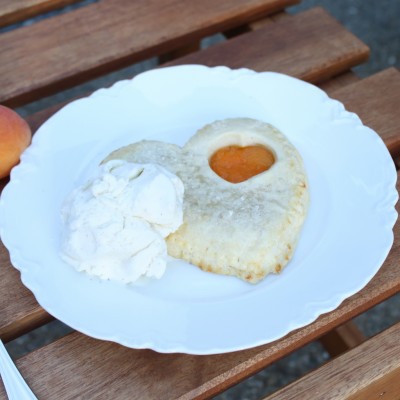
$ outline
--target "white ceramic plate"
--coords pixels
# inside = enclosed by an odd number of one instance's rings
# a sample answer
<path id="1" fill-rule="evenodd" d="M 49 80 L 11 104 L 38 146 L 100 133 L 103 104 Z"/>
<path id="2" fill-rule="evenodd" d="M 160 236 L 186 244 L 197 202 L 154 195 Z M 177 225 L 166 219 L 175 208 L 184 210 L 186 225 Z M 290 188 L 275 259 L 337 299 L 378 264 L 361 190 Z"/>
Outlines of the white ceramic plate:
<path id="1" fill-rule="evenodd" d="M 0 202 L 0 235 L 10 252 L 12 264 L 20 270 L 23 283 L 33 292 L 41 306 L 54 316 L 77 330 L 97 338 L 114 341 L 133 348 L 150 348 L 160 352 L 182 352 L 196 354 L 212 354 L 249 348 L 278 339 L 292 330 L 310 323 L 323 313 L 333 310 L 346 298 L 363 288 L 378 270 L 386 257 L 393 241 L 392 229 L 397 216 L 393 206 L 397 200 L 395 167 L 386 148 L 376 133 L 363 125 L 357 116 L 346 111 L 342 104 L 327 97 L 325 93 L 312 85 L 278 73 L 256 73 L 247 69 L 231 70 L 225 67 L 210 68 L 190 65 L 155 70 L 116 84 L 111 88 L 99 90 L 89 97 L 69 104 L 47 121 L 35 135 L 31 146 L 23 155 L 20 165 L 13 169 L 10 182 L 3 191 Z M 98 280 L 77 272 L 59 258 L 61 222 L 60 207 L 66 195 L 89 176 L 93 168 L 111 151 L 120 146 L 146 138 L 168 141 L 181 145 L 204 124 L 227 117 L 251 117 L 272 123 L 287 135 L 303 156 L 309 179 L 311 204 L 298 247 L 292 260 L 279 276 L 269 276 L 259 284 L 252 285 L 235 278 L 214 275 L 178 260 L 171 260 L 162 279 L 133 286 Z"/>

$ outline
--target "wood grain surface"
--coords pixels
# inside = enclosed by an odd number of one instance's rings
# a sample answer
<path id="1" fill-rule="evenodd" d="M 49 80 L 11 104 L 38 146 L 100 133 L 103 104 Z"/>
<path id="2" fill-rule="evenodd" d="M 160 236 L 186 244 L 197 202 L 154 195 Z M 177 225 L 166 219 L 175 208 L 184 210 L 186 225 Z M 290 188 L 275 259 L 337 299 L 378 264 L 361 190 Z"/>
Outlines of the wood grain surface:
<path id="1" fill-rule="evenodd" d="M 266 70 L 284 73 L 315 83 L 320 82 L 322 88 L 331 92 L 336 88 L 342 87 L 357 80 L 356 76 L 347 70 L 351 66 L 355 66 L 367 58 L 369 53 L 368 47 L 361 42 L 339 24 L 325 11 L 319 8 L 292 16 L 281 14 L 269 24 L 264 23 L 259 32 L 247 33 L 223 43 L 168 63 L 166 66 L 187 64 L 191 63 L 207 65 L 227 65 L 233 68 L 245 67 L 257 70 Z M 34 132 L 41 124 L 66 103 L 54 105 L 48 109 L 30 116 L 28 120 Z M 274 35 L 275 27 L 280 33 L 273 45 L 266 45 L 269 41 L 269 36 Z M 298 54 L 307 54 L 307 63 L 303 64 L 297 60 Z M 344 42 L 339 46 L 330 39 L 332 34 Z M 341 74 L 338 79 L 326 80 L 331 74 Z M 247 46 L 252 48 L 251 54 L 245 54 Z M 307 38 L 299 42 L 295 39 L 300 36 Z M 324 48 L 324 51 L 312 51 L 313 48 L 318 49 Z M 331 26 L 331 30 L 325 29 L 326 25 Z M 212 60 L 211 64 L 207 60 Z"/>
<path id="2" fill-rule="evenodd" d="M 233 38 L 229 41 L 220 43 L 200 53 L 191 54 L 176 61 L 172 64 L 188 64 L 197 63 L 209 66 L 217 66 L 222 64 L 233 68 L 249 67 L 249 59 L 251 64 L 251 68 L 257 71 L 279 71 L 315 83 L 320 83 L 351 68 L 363 62 L 368 58 L 369 52 L 368 47 L 348 31 L 325 11 L 321 8 L 315 8 L 294 16 L 285 16 L 252 32 Z"/>
<path id="3" fill-rule="evenodd" d="M 343 355 L 333 360 L 316 370 L 272 395 L 268 396 L 264 400 L 296 400 L 300 399 L 329 400 L 345 399 L 350 400 L 365 400 L 380 399 L 395 400 L 399 399 L 400 389 L 400 340 L 400 322 Z"/>
<path id="4" fill-rule="evenodd" d="M 199 2 L 195 0 L 166 0 L 162 2 L 155 0 L 102 0 L 70 12 L 46 19 L 29 26 L 0 34 L 0 46 L 2 50 L 0 68 L 0 103 L 14 107 L 42 97 L 130 64 L 153 56 L 157 56 L 188 44 L 201 38 L 257 19 L 297 2 L 297 0 L 227 0 L 223 1 L 205 0 Z"/>
<path id="5" fill-rule="evenodd" d="M 375 130 L 383 139 L 391 153 L 393 158 L 400 156 L 400 121 L 398 116 L 400 107 L 400 73 L 396 68 L 392 67 L 378 73 L 365 79 L 360 84 L 356 83 L 337 90 L 332 90 L 329 94 L 343 102 L 346 108 L 358 114 L 364 124 Z M 362 94 L 361 97 L 359 91 L 362 85 Z"/>
<path id="6" fill-rule="evenodd" d="M 0 0 L 0 27 L 22 21 L 46 12 L 58 9 L 62 7 L 80 1 L 78 0 Z"/>
<path id="7" fill-rule="evenodd" d="M 385 371 L 385 375 L 371 382 L 370 384 L 359 390 L 354 394 L 350 396 L 345 400 L 375 400 L 383 398 L 387 400 L 398 400 L 400 396 L 400 367 L 397 362 L 397 367 L 389 372 Z M 370 358 L 369 362 L 374 362 L 374 360 Z M 398 331 L 394 333 L 398 336 L 399 332 Z M 399 361 L 398 357 L 395 361 Z M 392 362 L 394 360 L 389 360 Z"/>
<path id="8" fill-rule="evenodd" d="M 360 81 L 360 79 L 355 73 L 350 70 L 343 73 L 334 77 L 334 79 L 330 79 L 321 83 L 318 84 L 318 86 L 329 94 L 333 92 L 335 90 L 343 88 L 348 85 L 352 83 L 354 83 Z"/>

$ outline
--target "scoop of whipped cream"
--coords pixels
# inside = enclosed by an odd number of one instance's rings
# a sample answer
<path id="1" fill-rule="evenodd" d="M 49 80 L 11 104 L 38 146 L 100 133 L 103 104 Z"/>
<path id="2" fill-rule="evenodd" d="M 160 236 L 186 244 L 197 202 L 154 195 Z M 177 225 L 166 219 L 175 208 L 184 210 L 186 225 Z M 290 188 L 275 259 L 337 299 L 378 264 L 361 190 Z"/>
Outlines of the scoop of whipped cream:
<path id="1" fill-rule="evenodd" d="M 97 174 L 81 186 L 72 191 L 63 204 L 61 214 L 64 226 L 61 253 L 63 259 L 77 269 L 102 278 L 128 283 L 136 281 L 141 276 L 160 278 L 166 270 L 167 252 L 165 238 L 183 223 L 183 182 L 176 176 L 157 164 L 137 164 L 119 160 L 113 160 L 99 166 Z"/>

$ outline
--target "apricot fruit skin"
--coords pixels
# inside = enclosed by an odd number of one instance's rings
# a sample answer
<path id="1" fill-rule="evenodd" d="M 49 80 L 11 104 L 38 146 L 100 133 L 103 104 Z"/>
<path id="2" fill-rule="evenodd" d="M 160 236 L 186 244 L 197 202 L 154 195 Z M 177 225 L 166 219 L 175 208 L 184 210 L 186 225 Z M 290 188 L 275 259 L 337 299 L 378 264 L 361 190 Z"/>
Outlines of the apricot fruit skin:
<path id="1" fill-rule="evenodd" d="M 19 163 L 20 157 L 23 151 L 28 147 L 31 142 L 32 137 L 31 130 L 26 121 L 10 108 L 0 105 L 0 179 L 8 176 L 12 168 Z"/>

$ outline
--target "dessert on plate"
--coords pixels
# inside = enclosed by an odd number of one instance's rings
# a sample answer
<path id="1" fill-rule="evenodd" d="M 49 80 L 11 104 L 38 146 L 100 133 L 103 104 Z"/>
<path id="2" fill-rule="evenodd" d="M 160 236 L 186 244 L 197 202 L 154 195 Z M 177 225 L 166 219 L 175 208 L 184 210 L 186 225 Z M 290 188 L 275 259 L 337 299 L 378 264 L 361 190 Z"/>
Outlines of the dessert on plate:
<path id="1" fill-rule="evenodd" d="M 280 131 L 268 123 L 248 118 L 234 118 L 214 122 L 197 131 L 183 147 L 164 142 L 143 140 L 113 151 L 103 162 L 122 160 L 132 163 L 157 164 L 180 178 L 184 186 L 183 223 L 165 238 L 169 255 L 186 260 L 206 271 L 235 276 L 254 284 L 270 273 L 279 273 L 290 260 L 295 249 L 308 208 L 308 189 L 307 178 L 302 159 L 297 150 Z"/>

